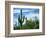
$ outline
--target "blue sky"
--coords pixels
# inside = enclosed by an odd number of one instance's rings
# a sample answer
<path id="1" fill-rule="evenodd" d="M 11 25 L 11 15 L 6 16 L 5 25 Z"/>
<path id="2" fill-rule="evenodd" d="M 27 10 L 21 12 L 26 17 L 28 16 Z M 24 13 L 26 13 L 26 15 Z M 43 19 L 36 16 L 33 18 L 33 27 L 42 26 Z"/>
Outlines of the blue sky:
<path id="1" fill-rule="evenodd" d="M 39 9 L 30 8 L 16 8 L 12 9 L 15 11 L 12 12 L 16 13 L 20 13 L 20 10 L 22 9 L 22 12 L 25 13 L 25 12 L 28 13 L 32 12 L 37 13 L 39 13 Z"/>
<path id="2" fill-rule="evenodd" d="M 18 14 L 19 16 L 21 11 L 20 10 L 22 9 L 22 13 L 26 18 L 27 16 L 28 21 L 31 17 L 33 20 L 35 16 L 39 18 L 39 9 L 32 8 L 13 8 L 13 23 L 17 22 L 18 18 Z"/>

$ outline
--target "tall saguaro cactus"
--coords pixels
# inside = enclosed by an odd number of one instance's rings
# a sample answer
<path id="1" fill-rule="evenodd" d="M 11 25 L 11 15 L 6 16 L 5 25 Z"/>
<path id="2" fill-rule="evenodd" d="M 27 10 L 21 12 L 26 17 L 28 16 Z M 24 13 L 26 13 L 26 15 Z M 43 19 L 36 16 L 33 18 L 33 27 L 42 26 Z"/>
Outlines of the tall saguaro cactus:
<path id="1" fill-rule="evenodd" d="M 20 25 L 22 29 L 22 25 L 24 21 L 25 16 L 22 16 L 22 9 L 19 11 L 21 11 L 19 16 L 18 17 L 18 21 L 20 24 Z"/>

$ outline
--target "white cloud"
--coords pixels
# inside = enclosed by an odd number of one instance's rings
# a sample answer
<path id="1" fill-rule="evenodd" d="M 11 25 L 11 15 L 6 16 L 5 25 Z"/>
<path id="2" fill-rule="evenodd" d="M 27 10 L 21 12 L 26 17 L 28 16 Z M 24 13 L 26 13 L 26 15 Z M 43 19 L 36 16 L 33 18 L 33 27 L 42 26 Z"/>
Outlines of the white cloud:
<path id="1" fill-rule="evenodd" d="M 20 10 L 13 10 L 13 13 L 20 13 Z"/>

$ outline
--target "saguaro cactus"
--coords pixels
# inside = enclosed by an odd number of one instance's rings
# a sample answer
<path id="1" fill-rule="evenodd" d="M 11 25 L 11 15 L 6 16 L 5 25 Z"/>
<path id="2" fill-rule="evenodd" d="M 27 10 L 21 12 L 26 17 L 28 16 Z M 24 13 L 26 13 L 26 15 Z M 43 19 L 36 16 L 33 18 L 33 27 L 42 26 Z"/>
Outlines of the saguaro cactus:
<path id="1" fill-rule="evenodd" d="M 24 21 L 25 16 L 22 16 L 22 8 L 20 14 L 18 17 L 18 21 L 20 24 L 20 25 L 22 29 L 22 25 Z"/>

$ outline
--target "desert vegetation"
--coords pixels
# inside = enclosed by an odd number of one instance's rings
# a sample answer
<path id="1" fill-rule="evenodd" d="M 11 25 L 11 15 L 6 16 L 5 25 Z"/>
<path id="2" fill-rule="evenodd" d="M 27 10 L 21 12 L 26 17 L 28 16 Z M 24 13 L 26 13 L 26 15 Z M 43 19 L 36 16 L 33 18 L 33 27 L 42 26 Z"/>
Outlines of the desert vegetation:
<path id="1" fill-rule="evenodd" d="M 18 14 L 18 19 L 19 25 L 18 26 L 14 26 L 14 30 L 18 30 L 21 29 L 19 30 L 24 29 L 39 29 L 39 20 L 36 16 L 34 21 L 33 19 L 32 21 L 32 19 L 31 17 L 28 21 L 27 17 L 23 16 L 22 15 L 22 9 L 19 16 Z M 25 23 L 26 24 L 22 24 L 24 23 L 24 18 L 26 20 Z"/>

